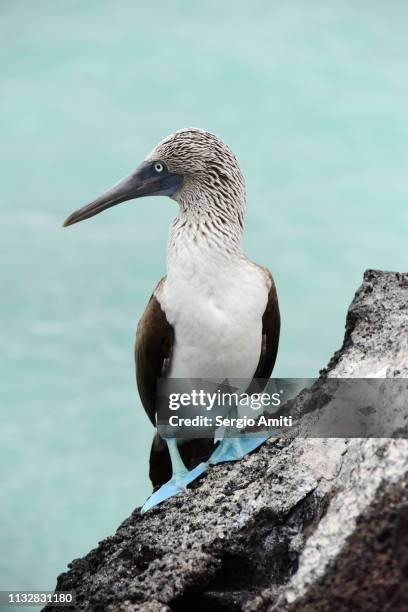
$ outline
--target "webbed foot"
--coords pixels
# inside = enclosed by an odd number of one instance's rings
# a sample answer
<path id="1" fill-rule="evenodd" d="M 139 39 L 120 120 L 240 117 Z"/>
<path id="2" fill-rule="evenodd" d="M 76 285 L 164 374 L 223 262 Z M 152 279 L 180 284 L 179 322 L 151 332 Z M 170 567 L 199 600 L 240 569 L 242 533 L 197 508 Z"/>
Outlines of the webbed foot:
<path id="1" fill-rule="evenodd" d="M 246 437 L 243 433 L 240 437 L 228 437 L 223 439 L 212 454 L 209 460 L 209 464 L 217 464 L 223 462 L 240 460 L 246 455 L 254 450 L 265 442 L 270 437 L 265 435 L 255 436 L 251 435 Z"/>
<path id="2" fill-rule="evenodd" d="M 178 494 L 187 490 L 187 486 L 202 474 L 208 468 L 208 463 L 201 463 L 190 471 L 181 472 L 174 474 L 172 478 L 168 482 L 164 484 L 147 499 L 141 510 L 141 514 L 143 514 L 153 507 L 170 498 Z"/>

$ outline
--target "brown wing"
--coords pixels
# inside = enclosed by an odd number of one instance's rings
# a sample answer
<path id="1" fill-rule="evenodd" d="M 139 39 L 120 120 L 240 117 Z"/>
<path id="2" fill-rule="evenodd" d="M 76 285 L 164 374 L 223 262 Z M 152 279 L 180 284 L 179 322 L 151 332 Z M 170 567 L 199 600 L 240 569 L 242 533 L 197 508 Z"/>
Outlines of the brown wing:
<path id="1" fill-rule="evenodd" d="M 174 328 L 169 324 L 156 296 L 165 279 L 162 279 L 156 288 L 140 321 L 137 328 L 135 349 L 136 375 L 138 390 L 143 406 L 153 425 L 156 426 L 156 405 L 157 379 L 165 376 L 169 369 L 171 361 L 174 339 Z M 172 467 L 167 444 L 156 431 L 152 444 L 149 463 L 149 475 L 155 490 L 170 479 L 172 474 Z M 194 439 L 182 442 L 179 448 L 182 460 L 188 469 L 192 469 L 202 461 L 206 461 L 214 448 L 214 439 Z"/>
<path id="2" fill-rule="evenodd" d="M 260 379 L 256 389 L 258 392 L 262 391 L 271 375 L 276 359 L 278 349 L 280 332 L 280 316 L 278 300 L 275 284 L 271 272 L 265 268 L 262 268 L 271 281 L 271 285 L 268 296 L 268 301 L 262 319 L 262 347 L 259 362 L 256 371 L 254 375 L 254 379 Z M 250 390 L 256 390 L 251 383 Z"/>
<path id="3" fill-rule="evenodd" d="M 156 294 L 165 279 L 162 279 L 157 286 L 137 327 L 135 350 L 136 375 L 138 390 L 143 406 L 153 425 L 156 426 L 156 402 L 157 380 L 165 375 L 170 364 L 174 338 L 174 328 L 169 324 L 157 298 Z"/>

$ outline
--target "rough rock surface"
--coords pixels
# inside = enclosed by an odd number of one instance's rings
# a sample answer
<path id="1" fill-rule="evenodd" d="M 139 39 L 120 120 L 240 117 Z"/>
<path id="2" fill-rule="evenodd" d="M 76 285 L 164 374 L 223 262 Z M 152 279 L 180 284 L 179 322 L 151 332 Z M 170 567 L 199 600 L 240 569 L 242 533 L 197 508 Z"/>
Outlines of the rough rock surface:
<path id="1" fill-rule="evenodd" d="M 404 439 L 319 438 L 308 439 L 271 440 L 240 462 L 212 467 L 186 494 L 172 499 L 142 517 L 138 509 L 120 526 L 115 535 L 103 541 L 85 557 L 71 562 L 69 571 L 59 576 L 56 590 L 74 590 L 78 596 L 75 610 L 119 612 L 144 611 L 257 611 L 270 610 L 297 612 L 408 610 L 408 442 Z M 343 346 L 320 374 L 324 377 L 408 377 L 408 274 L 389 273 L 369 270 L 349 309 Z M 304 419 L 310 415 L 310 397 L 307 408 Z M 324 404 L 315 410 L 326 410 Z"/>

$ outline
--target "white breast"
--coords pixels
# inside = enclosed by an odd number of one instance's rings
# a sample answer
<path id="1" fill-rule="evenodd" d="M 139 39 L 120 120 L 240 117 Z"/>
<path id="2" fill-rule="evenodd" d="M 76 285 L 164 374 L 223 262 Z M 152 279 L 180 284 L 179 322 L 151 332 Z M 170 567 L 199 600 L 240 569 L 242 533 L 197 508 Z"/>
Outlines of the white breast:
<path id="1" fill-rule="evenodd" d="M 175 378 L 252 378 L 259 361 L 262 337 L 262 316 L 266 307 L 269 289 L 263 273 L 242 255 L 233 257 L 217 253 L 203 257 L 203 252 L 189 248 L 187 253 L 177 253 L 177 259 L 170 262 L 167 277 L 157 297 L 175 333 L 175 341 L 169 375 Z"/>

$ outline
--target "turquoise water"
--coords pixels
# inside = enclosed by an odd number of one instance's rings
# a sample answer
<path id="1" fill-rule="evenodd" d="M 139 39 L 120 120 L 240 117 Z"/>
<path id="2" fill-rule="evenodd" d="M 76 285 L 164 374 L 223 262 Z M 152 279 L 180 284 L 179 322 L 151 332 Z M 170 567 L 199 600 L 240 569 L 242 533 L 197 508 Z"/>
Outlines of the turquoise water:
<path id="1" fill-rule="evenodd" d="M 216 132 L 228 142 L 241 161 L 248 187 L 247 254 L 274 271 L 284 320 L 276 376 L 313 377 L 342 342 L 346 311 L 366 267 L 407 270 L 408 182 L 408 72 L 408 10 L 403 3 L 358 2 L 352 7 L 339 2 L 199 2 L 63 1 L 3 2 L 0 9 L 2 141 L 1 154 L 1 397 L 3 414 L 0 445 L 2 478 L 0 589 L 53 589 L 56 576 L 71 559 L 84 554 L 118 525 L 148 494 L 147 457 L 152 432 L 136 395 L 133 366 L 134 330 L 155 282 L 163 275 L 167 228 L 176 211 L 174 202 L 158 197 L 120 206 L 88 222 L 63 230 L 60 225 L 67 214 L 99 193 L 137 165 L 161 138 L 180 127 L 194 125 Z"/>

